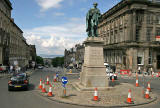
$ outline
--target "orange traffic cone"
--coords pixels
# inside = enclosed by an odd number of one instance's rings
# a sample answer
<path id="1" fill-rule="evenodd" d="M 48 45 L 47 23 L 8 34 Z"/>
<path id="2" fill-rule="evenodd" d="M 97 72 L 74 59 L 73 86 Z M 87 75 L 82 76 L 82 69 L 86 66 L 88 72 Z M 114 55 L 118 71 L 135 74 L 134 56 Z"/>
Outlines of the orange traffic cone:
<path id="1" fill-rule="evenodd" d="M 112 77 L 112 82 L 114 82 L 114 74 Z"/>
<path id="2" fill-rule="evenodd" d="M 45 84 L 45 82 L 43 82 L 42 91 L 42 93 L 46 93 Z"/>
<path id="3" fill-rule="evenodd" d="M 150 81 L 149 83 L 148 81 L 148 86 L 147 88 L 150 92 L 151 90 Z"/>
<path id="4" fill-rule="evenodd" d="M 149 89 L 146 89 L 145 98 L 148 99 L 150 98 L 149 93 Z"/>
<path id="5" fill-rule="evenodd" d="M 94 95 L 94 99 L 92 100 L 96 101 L 100 100 L 98 98 L 98 93 L 97 88 L 95 88 Z"/>
<path id="6" fill-rule="evenodd" d="M 159 77 L 159 73 L 157 73 L 156 77 Z"/>
<path id="7" fill-rule="evenodd" d="M 139 86 L 138 79 L 137 77 L 136 79 L 136 87 L 138 87 Z"/>
<path id="8" fill-rule="evenodd" d="M 42 79 L 40 79 L 39 89 L 42 89 Z"/>
<path id="9" fill-rule="evenodd" d="M 49 81 L 49 77 L 47 75 L 47 80 L 46 84 L 49 85 L 50 84 Z"/>
<path id="10" fill-rule="evenodd" d="M 52 91 L 52 86 L 50 85 L 49 89 L 48 96 L 53 96 Z"/>
<path id="11" fill-rule="evenodd" d="M 136 71 L 136 78 L 138 78 L 138 75 Z"/>
<path id="12" fill-rule="evenodd" d="M 58 81 L 57 80 L 56 75 L 54 75 L 54 82 Z"/>
<path id="13" fill-rule="evenodd" d="M 129 89 L 128 94 L 127 103 L 132 103 L 131 96 L 131 89 Z"/>

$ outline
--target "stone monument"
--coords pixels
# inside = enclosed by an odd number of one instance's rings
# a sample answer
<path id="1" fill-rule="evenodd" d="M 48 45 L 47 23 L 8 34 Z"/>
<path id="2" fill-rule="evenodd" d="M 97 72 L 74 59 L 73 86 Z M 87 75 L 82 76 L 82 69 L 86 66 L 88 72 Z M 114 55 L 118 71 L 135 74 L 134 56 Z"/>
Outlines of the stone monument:
<path id="1" fill-rule="evenodd" d="M 82 67 L 82 70 L 80 74 L 80 83 L 76 84 L 79 89 L 82 90 L 94 90 L 95 86 L 96 87 L 99 89 L 105 89 L 107 88 L 109 83 L 108 82 L 108 78 L 106 75 L 106 69 L 104 65 L 103 47 L 104 43 L 103 38 L 99 37 L 98 36 L 97 30 L 98 26 L 99 19 L 101 16 L 99 9 L 97 9 L 97 3 L 94 3 L 94 8 L 90 9 L 87 14 L 86 19 L 86 30 L 88 33 L 88 37 L 84 42 L 85 46 L 84 63 Z"/>

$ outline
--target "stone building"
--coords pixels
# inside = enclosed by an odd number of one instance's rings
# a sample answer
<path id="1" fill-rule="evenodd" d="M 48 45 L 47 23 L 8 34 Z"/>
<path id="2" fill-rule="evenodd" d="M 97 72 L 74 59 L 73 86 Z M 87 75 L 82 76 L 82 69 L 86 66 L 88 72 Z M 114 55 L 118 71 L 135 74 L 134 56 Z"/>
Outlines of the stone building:
<path id="1" fill-rule="evenodd" d="M 75 60 L 78 68 L 81 68 L 83 63 L 84 63 L 84 50 L 85 52 L 84 44 L 80 45 L 82 44 L 77 44 L 76 46 L 75 44 L 76 51 L 75 56 Z"/>
<path id="2" fill-rule="evenodd" d="M 11 64 L 17 64 L 17 63 L 22 67 L 28 65 L 30 58 L 30 54 L 33 54 L 29 52 L 31 47 L 27 44 L 26 40 L 23 36 L 23 32 L 15 23 L 13 18 L 11 18 L 11 14 L 12 6 L 9 0 L 0 0 L 0 64 L 8 65 Z"/>
<path id="3" fill-rule="evenodd" d="M 75 64 L 75 59 L 76 49 L 74 48 L 72 48 L 68 50 L 66 49 L 65 48 L 64 55 L 64 65 L 65 67 L 72 66 Z"/>
<path id="4" fill-rule="evenodd" d="M 160 69 L 160 0 L 121 0 L 119 3 L 110 9 L 102 15 L 98 29 L 99 36 L 103 38 L 105 40 L 104 53 L 105 62 L 107 62 L 112 65 L 116 66 L 117 70 L 122 69 L 129 69 L 133 72 L 137 71 L 137 68 L 141 66 L 141 70 L 146 69 L 150 67 L 153 67 L 154 71 L 159 71 Z"/>

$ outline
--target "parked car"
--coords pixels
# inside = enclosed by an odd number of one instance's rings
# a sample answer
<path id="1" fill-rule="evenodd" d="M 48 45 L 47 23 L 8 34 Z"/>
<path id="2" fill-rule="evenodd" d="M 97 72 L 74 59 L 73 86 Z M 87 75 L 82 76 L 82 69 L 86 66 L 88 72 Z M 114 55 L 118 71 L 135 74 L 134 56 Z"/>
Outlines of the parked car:
<path id="1" fill-rule="evenodd" d="M 111 80 L 112 80 L 112 76 L 114 76 L 114 80 L 117 80 L 117 76 L 113 71 L 113 70 L 109 64 L 108 63 L 104 63 L 104 66 L 106 66 L 106 71 L 107 77 Z"/>
<path id="2" fill-rule="evenodd" d="M 7 72 L 8 70 L 7 71 L 7 66 L 1 64 L 0 67 L 0 72 Z"/>
<path id="3" fill-rule="evenodd" d="M 8 91 L 10 91 L 14 89 L 21 89 L 19 88 L 23 89 L 28 90 L 29 84 L 29 76 L 25 73 L 21 73 L 11 76 L 10 80 L 8 82 Z"/>

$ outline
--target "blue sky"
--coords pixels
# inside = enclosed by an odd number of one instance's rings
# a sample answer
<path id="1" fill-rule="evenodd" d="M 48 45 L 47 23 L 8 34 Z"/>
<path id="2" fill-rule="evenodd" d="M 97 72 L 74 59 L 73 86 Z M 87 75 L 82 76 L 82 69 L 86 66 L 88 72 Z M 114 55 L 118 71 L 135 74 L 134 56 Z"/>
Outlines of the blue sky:
<path id="1" fill-rule="evenodd" d="M 15 22 L 24 32 L 24 36 L 29 44 L 35 44 L 37 49 L 37 54 L 59 55 L 63 55 L 64 53 L 64 48 L 68 49 L 74 46 L 75 44 L 80 43 L 87 37 L 85 30 L 85 18 L 87 11 L 91 8 L 93 3 L 96 2 L 99 4 L 98 7 L 103 14 L 105 12 L 119 2 L 121 0 L 10 0 L 12 4 L 13 7 L 12 16 L 14 18 Z"/>

